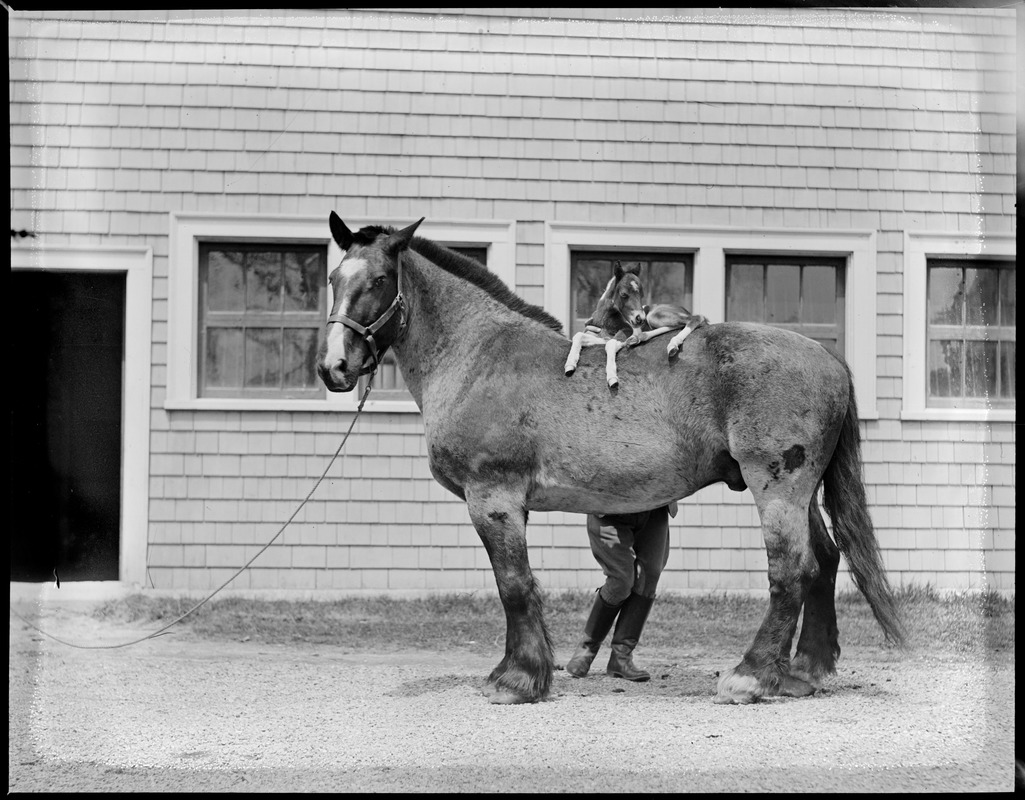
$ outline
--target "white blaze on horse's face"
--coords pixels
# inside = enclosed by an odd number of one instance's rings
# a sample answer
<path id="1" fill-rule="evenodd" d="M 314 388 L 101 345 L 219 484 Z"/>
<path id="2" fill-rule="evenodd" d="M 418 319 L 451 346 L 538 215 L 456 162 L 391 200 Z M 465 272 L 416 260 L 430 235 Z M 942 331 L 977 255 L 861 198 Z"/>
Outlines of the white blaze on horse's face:
<path id="1" fill-rule="evenodd" d="M 622 316 L 630 326 L 634 328 L 635 332 L 640 330 L 645 321 L 645 313 L 643 307 L 642 289 L 639 279 L 631 273 L 627 273 L 619 284 L 619 296 L 615 302 Z"/>
<path id="2" fill-rule="evenodd" d="M 343 260 L 336 270 L 337 275 L 332 275 L 331 285 L 333 290 L 341 293 L 340 302 L 336 302 L 332 313 L 336 313 L 351 317 L 350 309 L 351 295 L 344 292 L 344 287 L 356 285 L 368 267 L 366 260 L 358 257 Z M 340 323 L 335 323 L 328 326 L 327 337 L 327 356 L 337 355 L 338 359 L 344 357 L 343 333 L 348 329 Z"/>

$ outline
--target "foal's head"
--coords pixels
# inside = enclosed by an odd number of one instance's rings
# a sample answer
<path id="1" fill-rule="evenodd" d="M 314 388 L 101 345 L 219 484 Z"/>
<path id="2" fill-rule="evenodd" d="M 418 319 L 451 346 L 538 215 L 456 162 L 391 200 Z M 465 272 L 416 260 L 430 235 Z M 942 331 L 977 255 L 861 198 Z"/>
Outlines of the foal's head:
<path id="1" fill-rule="evenodd" d="M 639 333 L 645 322 L 645 311 L 643 303 L 643 286 L 636 272 L 624 270 L 620 262 L 616 261 L 613 268 L 613 275 L 598 302 L 592 321 L 612 336 L 619 331 L 628 329 L 635 333 Z"/>

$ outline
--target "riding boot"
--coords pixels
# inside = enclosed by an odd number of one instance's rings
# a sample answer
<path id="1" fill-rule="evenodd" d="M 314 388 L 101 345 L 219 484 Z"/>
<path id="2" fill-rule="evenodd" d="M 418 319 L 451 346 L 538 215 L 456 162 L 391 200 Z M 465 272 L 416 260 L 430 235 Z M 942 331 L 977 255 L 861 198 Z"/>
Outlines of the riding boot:
<path id="1" fill-rule="evenodd" d="M 578 678 L 586 676 L 593 660 L 606 636 L 611 628 L 622 605 L 611 605 L 605 602 L 598 591 L 589 616 L 584 626 L 584 637 L 576 651 L 566 666 L 566 671 L 571 675 Z"/>
<path id="2" fill-rule="evenodd" d="M 654 599 L 632 593 L 621 608 L 612 639 L 612 652 L 608 663 L 607 674 L 615 677 L 637 682 L 649 681 L 650 677 L 649 673 L 636 667 L 632 660 L 632 653 L 637 645 Z"/>

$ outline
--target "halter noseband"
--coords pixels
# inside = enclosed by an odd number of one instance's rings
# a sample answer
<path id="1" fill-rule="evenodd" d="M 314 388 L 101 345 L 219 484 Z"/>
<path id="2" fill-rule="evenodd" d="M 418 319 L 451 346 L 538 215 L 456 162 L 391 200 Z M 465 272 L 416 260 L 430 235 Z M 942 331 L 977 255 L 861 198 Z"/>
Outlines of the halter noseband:
<path id="1" fill-rule="evenodd" d="M 370 371 L 376 371 L 380 362 L 380 355 L 377 343 L 373 337 L 391 318 L 398 309 L 399 313 L 400 336 L 405 324 L 405 307 L 401 284 L 402 273 L 400 252 L 397 256 L 397 294 L 388 308 L 370 325 L 364 326 L 344 314 L 333 314 L 328 317 L 327 324 L 338 323 L 345 325 L 359 335 L 367 345 L 374 363 Z"/>

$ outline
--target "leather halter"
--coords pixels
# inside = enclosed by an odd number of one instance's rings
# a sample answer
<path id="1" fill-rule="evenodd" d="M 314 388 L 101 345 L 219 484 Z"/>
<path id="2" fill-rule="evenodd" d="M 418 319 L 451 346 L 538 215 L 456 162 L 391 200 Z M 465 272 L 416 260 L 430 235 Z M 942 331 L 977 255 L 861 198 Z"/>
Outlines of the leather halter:
<path id="1" fill-rule="evenodd" d="M 401 336 L 406 323 L 405 305 L 401 287 L 402 270 L 401 253 L 396 256 L 397 268 L 397 294 L 387 309 L 370 325 L 365 326 L 342 314 L 332 314 L 327 319 L 327 324 L 338 323 L 342 324 L 349 328 L 362 338 L 369 350 L 374 363 L 371 369 L 360 373 L 376 372 L 380 362 L 380 358 L 388 348 L 387 344 L 380 352 L 374 336 L 391 318 L 398 309 L 400 315 L 399 322 L 400 330 L 398 335 Z"/>

